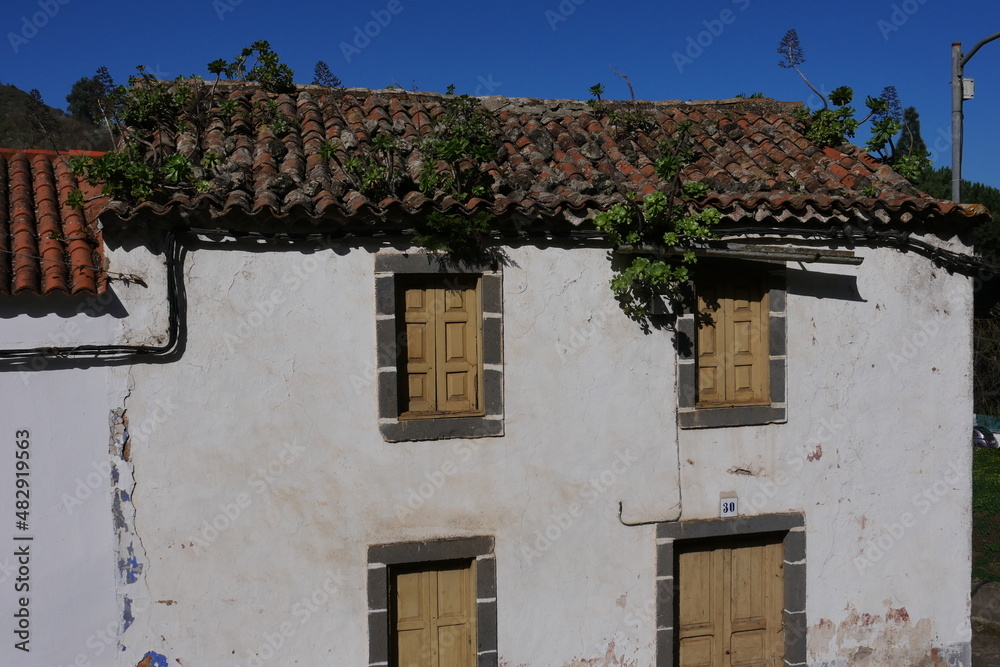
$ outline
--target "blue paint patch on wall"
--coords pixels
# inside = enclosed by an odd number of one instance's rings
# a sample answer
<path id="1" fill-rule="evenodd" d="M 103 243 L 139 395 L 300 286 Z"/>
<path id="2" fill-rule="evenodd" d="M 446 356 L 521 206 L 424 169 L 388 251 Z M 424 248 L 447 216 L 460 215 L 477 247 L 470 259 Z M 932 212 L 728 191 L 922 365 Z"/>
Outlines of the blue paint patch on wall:
<path id="1" fill-rule="evenodd" d="M 127 630 L 134 621 L 134 617 L 131 611 L 132 600 L 128 596 L 124 596 L 124 607 L 123 618 L 124 624 L 123 631 Z"/>
<path id="2" fill-rule="evenodd" d="M 166 657 L 160 654 L 150 651 L 145 654 L 143 660 L 150 659 L 149 666 L 152 667 L 169 667 L 168 661 Z"/>
<path id="3" fill-rule="evenodd" d="M 126 559 L 119 559 L 119 567 L 124 576 L 126 583 L 130 584 L 134 583 L 138 580 L 138 576 L 142 573 L 143 566 L 139 563 L 134 555 L 134 550 L 132 546 L 128 546 L 129 557 Z"/>

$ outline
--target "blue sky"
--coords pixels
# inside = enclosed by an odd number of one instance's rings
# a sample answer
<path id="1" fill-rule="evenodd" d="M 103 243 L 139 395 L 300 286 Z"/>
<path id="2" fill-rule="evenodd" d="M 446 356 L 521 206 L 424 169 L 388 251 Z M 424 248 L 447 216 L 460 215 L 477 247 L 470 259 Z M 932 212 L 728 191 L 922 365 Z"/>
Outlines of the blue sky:
<path id="1" fill-rule="evenodd" d="M 886 85 L 896 85 L 903 105 L 917 107 L 935 165 L 950 165 L 950 44 L 959 40 L 967 51 L 978 41 L 1000 30 L 1000 4 L 983 0 L 882 0 L 827 2 L 772 0 L 712 0 L 697 2 L 578 0 L 521 0 L 431 3 L 427 0 L 355 0 L 349 3 L 248 0 L 174 0 L 169 3 L 67 0 L 5 0 L 0 7 L 0 81 L 26 89 L 39 88 L 48 104 L 62 107 L 73 82 L 106 64 L 117 80 L 124 80 L 140 63 L 163 77 L 206 73 L 206 63 L 217 58 L 232 59 L 245 45 L 264 38 L 296 72 L 296 81 L 310 83 L 315 62 L 323 59 L 348 86 L 382 88 L 389 84 L 441 92 L 452 83 L 460 93 L 553 98 L 587 98 L 590 85 L 603 81 L 609 98 L 628 99 L 628 89 L 609 67 L 630 75 L 638 99 L 716 99 L 760 91 L 773 98 L 819 104 L 794 71 L 778 68 L 777 44 L 787 29 L 796 28 L 806 53 L 805 74 L 824 92 L 846 84 L 859 96 L 879 94 Z M 969 63 L 965 74 L 976 81 L 976 98 L 966 103 L 965 177 L 1000 187 L 1000 166 L 994 156 L 1000 140 L 1000 42 L 986 45 Z"/>

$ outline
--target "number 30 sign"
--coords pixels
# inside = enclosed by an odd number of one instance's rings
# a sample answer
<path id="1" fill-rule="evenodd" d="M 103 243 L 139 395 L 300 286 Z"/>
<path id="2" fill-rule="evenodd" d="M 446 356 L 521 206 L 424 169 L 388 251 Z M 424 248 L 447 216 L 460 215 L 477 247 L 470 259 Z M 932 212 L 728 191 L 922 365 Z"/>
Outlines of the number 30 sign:
<path id="1" fill-rule="evenodd" d="M 733 517 L 738 515 L 738 499 L 735 497 L 725 497 L 720 499 L 720 517 Z"/>

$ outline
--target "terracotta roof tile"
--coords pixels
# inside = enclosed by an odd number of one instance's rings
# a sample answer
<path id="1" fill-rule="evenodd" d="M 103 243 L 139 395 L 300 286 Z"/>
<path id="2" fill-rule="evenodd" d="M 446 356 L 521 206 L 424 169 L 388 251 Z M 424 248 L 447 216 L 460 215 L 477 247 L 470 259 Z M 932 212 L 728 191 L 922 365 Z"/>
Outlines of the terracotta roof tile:
<path id="1" fill-rule="evenodd" d="M 182 209 L 205 222 L 234 227 L 307 221 L 307 225 L 407 224 L 411 215 L 432 210 L 488 211 L 554 220 L 568 210 L 605 209 L 625 199 L 627 191 L 642 195 L 664 187 L 653 171 L 659 140 L 669 135 L 680 121 L 692 121 L 696 160 L 683 171 L 685 179 L 706 182 L 712 191 L 698 205 L 715 207 L 732 220 L 751 214 L 759 220 L 824 223 L 861 209 L 884 221 L 909 219 L 962 221 L 987 214 L 926 196 L 893 171 L 853 145 L 820 149 L 806 138 L 792 112 L 796 105 L 761 99 L 696 102 L 638 102 L 639 107 L 655 119 L 658 130 L 629 137 L 608 118 L 581 101 L 491 97 L 481 100 L 497 121 L 498 162 L 481 166 L 498 187 L 494 199 L 460 202 L 441 193 L 429 198 L 415 189 L 423 161 L 419 143 L 444 113 L 445 96 L 427 93 L 300 87 L 294 94 L 270 96 L 294 119 L 292 132 L 276 138 L 259 103 L 270 97 L 248 84 L 224 84 L 223 89 L 242 111 L 229 120 L 213 119 L 202 142 L 223 153 L 223 161 L 206 195 L 176 196 L 128 207 L 117 201 L 108 211 L 125 222 L 140 215 L 172 215 Z M 316 152 L 324 139 L 343 151 L 341 157 L 356 154 L 376 133 L 396 136 L 405 181 L 396 195 L 375 201 L 358 191 L 338 160 L 322 160 Z M 8 189 L 11 210 L 19 210 L 14 190 Z M 869 197 L 871 186 L 879 196 Z M 259 215 L 274 216 L 266 222 Z"/>
<path id="2" fill-rule="evenodd" d="M 98 213 L 106 203 L 96 188 L 80 182 L 69 172 L 68 159 L 73 153 L 33 150 L 0 150 L 0 295 L 15 294 L 96 293 L 105 291 L 106 283 L 102 269 L 103 249 L 96 222 Z M 68 206 L 68 197 L 79 188 L 87 203 L 84 212 Z"/>

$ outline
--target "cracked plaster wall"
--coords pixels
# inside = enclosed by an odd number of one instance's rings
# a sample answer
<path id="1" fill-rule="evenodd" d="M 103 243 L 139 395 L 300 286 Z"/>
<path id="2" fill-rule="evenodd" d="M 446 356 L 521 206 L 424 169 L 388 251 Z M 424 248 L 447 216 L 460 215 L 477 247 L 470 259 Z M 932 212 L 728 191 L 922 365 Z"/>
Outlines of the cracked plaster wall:
<path id="1" fill-rule="evenodd" d="M 744 514 L 789 511 L 804 511 L 807 535 L 807 641 L 810 665 L 928 664 L 961 664 L 970 640 L 969 610 L 971 465 L 971 287 L 968 279 L 933 267 L 926 259 L 893 251 L 862 249 L 866 261 L 859 267 L 789 264 L 787 308 L 788 422 L 776 425 L 681 432 L 684 519 L 717 516 L 720 492 L 736 491 Z"/>
<path id="2" fill-rule="evenodd" d="M 377 431 L 374 266 L 371 251 L 346 248 L 257 252 L 198 247 L 185 260 L 188 324 L 183 356 L 169 363 L 135 365 L 117 379 L 130 389 L 124 404 L 131 425 L 132 530 L 142 543 L 141 584 L 118 584 L 123 594 L 135 587 L 147 602 L 123 636 L 119 664 L 133 667 L 150 650 L 188 664 L 365 664 L 367 659 L 367 547 L 372 544 L 486 534 L 496 537 L 499 659 L 505 664 L 651 664 L 654 657 L 655 575 L 653 526 L 625 527 L 618 520 L 619 501 L 629 522 L 676 517 L 678 507 L 673 355 L 669 333 L 644 334 L 620 312 L 608 289 L 610 269 L 603 250 L 512 248 L 504 276 L 505 437 L 386 444 Z M 116 268 L 155 274 L 163 260 L 123 245 L 111 255 Z M 156 318 L 156 290 L 128 290 L 127 309 Z M 140 436 L 135 424 L 155 423 Z"/>

